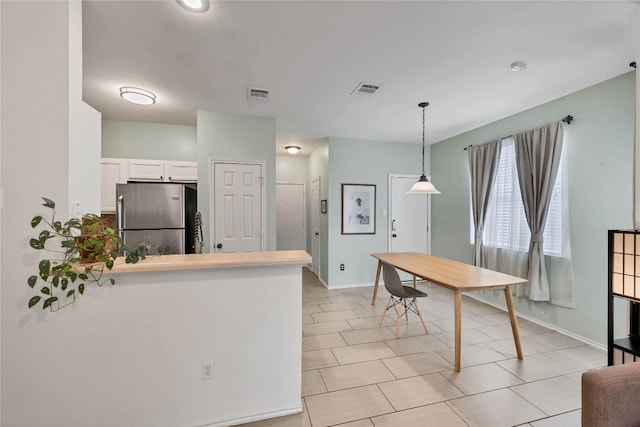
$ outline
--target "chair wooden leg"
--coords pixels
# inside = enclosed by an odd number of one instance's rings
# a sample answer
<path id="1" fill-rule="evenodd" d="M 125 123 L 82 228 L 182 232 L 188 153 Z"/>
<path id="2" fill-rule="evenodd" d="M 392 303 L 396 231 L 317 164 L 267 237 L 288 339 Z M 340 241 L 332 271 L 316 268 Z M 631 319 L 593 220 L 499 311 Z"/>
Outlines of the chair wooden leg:
<path id="1" fill-rule="evenodd" d="M 399 309 L 400 304 L 399 303 L 395 305 L 395 307 L 397 316 L 396 323 L 396 338 L 400 337 L 399 336 L 399 332 L 400 320 L 402 316 L 401 312 Z"/>
<path id="2" fill-rule="evenodd" d="M 391 302 L 392 298 L 390 295 L 389 297 L 385 307 L 381 317 L 380 319 L 379 326 L 382 326 L 382 324 L 386 315 L 388 309 Z"/>
<path id="3" fill-rule="evenodd" d="M 406 299 L 403 298 L 403 303 L 405 312 L 405 316 L 407 323 L 409 322 L 408 319 L 408 315 L 407 304 Z"/>
<path id="4" fill-rule="evenodd" d="M 419 309 L 416 298 L 413 299 L 413 300 L 416 311 L 420 319 L 426 334 L 429 334 L 429 332 L 426 325 L 422 315 Z"/>

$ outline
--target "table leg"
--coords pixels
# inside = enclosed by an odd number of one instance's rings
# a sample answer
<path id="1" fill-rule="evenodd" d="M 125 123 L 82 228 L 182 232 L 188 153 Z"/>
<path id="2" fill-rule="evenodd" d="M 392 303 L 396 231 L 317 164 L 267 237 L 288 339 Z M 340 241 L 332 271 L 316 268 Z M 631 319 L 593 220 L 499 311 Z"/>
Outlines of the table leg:
<path id="1" fill-rule="evenodd" d="M 417 288 L 417 279 L 415 275 L 413 275 L 413 287 L 416 288 Z"/>
<path id="2" fill-rule="evenodd" d="M 455 327 L 455 372 L 460 372 L 461 366 L 460 367 L 461 351 L 461 316 L 462 294 L 460 291 L 454 291 L 454 305 Z"/>
<path id="3" fill-rule="evenodd" d="M 376 274 L 374 286 L 372 301 L 371 305 L 375 305 L 376 298 L 378 289 L 379 283 L 380 274 L 382 266 L 382 262 L 378 261 L 377 269 Z"/>
<path id="4" fill-rule="evenodd" d="M 513 298 L 510 291 L 509 287 L 505 287 L 504 290 L 506 302 L 510 319 L 511 326 L 515 345 L 516 346 L 517 356 L 519 360 L 523 360 L 523 358 L 520 340 L 515 313 L 513 307 Z"/>

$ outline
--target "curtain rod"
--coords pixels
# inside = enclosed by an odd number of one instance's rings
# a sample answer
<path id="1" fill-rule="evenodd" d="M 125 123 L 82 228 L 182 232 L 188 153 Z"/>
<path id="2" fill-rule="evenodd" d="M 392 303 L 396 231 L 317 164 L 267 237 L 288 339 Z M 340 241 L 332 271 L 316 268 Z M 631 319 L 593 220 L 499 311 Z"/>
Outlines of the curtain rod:
<path id="1" fill-rule="evenodd" d="M 574 119 L 575 118 L 571 115 L 567 115 L 560 120 L 563 122 L 564 122 L 569 125 Z M 473 144 L 472 144 L 462 149 L 465 151 L 469 148 L 473 146 Z"/>

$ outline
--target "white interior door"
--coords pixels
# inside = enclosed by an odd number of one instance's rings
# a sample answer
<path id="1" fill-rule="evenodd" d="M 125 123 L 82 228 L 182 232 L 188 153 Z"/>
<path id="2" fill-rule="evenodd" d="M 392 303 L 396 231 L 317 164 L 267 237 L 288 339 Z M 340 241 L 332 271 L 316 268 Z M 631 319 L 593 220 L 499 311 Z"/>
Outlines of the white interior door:
<path id="1" fill-rule="evenodd" d="M 426 195 L 406 193 L 417 180 L 418 176 L 391 174 L 389 178 L 389 223 L 388 228 L 389 232 L 388 243 L 389 252 L 415 252 L 430 253 L 430 196 Z M 406 280 L 411 278 L 408 274 L 402 272 L 401 279 Z"/>
<path id="2" fill-rule="evenodd" d="M 311 232 L 312 230 L 311 240 L 312 272 L 319 277 L 320 271 L 320 179 L 319 177 L 312 182 L 311 194 L 312 198 L 311 209 Z"/>
<path id="3" fill-rule="evenodd" d="M 276 183 L 276 246 L 277 250 L 306 250 L 306 232 L 305 209 L 305 183 Z"/>
<path id="4" fill-rule="evenodd" d="M 211 186 L 214 195 L 209 195 L 214 202 L 211 212 L 213 226 L 212 245 L 214 252 L 250 252 L 263 250 L 263 201 L 263 165 L 259 163 L 238 163 L 213 161 L 213 182 Z"/>

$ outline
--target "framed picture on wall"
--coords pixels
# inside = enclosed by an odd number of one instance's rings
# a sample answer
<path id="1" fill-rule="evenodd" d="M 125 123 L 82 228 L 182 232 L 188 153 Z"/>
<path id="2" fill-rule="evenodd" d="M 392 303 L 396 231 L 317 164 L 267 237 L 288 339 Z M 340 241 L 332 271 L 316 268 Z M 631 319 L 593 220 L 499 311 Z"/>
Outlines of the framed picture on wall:
<path id="1" fill-rule="evenodd" d="M 342 184 L 342 234 L 375 234 L 376 186 L 367 184 Z"/>
<path id="2" fill-rule="evenodd" d="M 321 200 L 321 206 L 320 204 L 321 209 L 321 213 L 326 214 L 327 212 L 327 200 L 325 199 L 323 200 Z"/>

